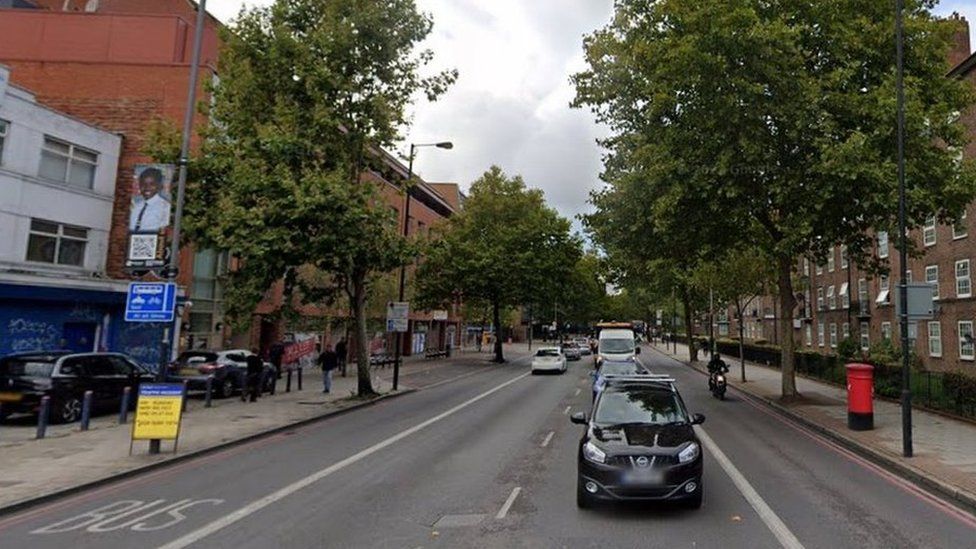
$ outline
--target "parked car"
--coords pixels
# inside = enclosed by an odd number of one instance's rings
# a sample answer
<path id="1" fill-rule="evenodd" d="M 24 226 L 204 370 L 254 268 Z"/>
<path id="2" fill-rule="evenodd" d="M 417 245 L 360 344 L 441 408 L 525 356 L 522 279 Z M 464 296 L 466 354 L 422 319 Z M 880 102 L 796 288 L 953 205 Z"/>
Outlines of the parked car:
<path id="1" fill-rule="evenodd" d="M 181 382 L 186 381 L 188 390 L 199 391 L 205 390 L 207 377 L 213 375 L 213 392 L 217 398 L 227 398 L 242 390 L 246 382 L 247 357 L 254 354 L 246 350 L 234 349 L 217 351 L 207 350 L 192 350 L 181 353 L 175 362 L 170 365 L 167 380 L 173 382 Z M 262 390 L 266 392 L 270 390 L 276 376 L 276 371 L 272 365 L 265 361 Z"/>
<path id="2" fill-rule="evenodd" d="M 576 338 L 574 341 L 580 350 L 582 356 L 589 356 L 592 354 L 590 338 L 582 338 Z"/>
<path id="3" fill-rule="evenodd" d="M 0 359 L 0 399 L 3 416 L 15 413 L 38 413 L 42 397 L 50 397 L 50 420 L 55 423 L 75 422 L 81 418 L 83 396 L 88 389 L 93 392 L 93 410 L 113 409 L 118 410 L 125 387 L 131 387 L 133 404 L 140 383 L 152 381 L 152 375 L 128 356 L 118 353 L 76 353 L 68 351 L 41 351 L 9 355 Z"/>
<path id="4" fill-rule="evenodd" d="M 555 372 L 561 374 L 567 371 L 567 364 L 566 359 L 558 347 L 544 347 L 538 349 L 532 361 L 531 368 L 532 374 L 543 372 Z"/>
<path id="5" fill-rule="evenodd" d="M 568 342 L 562 346 L 562 352 L 567 360 L 572 361 L 577 361 L 581 359 L 581 352 L 579 347 L 573 342 Z"/>

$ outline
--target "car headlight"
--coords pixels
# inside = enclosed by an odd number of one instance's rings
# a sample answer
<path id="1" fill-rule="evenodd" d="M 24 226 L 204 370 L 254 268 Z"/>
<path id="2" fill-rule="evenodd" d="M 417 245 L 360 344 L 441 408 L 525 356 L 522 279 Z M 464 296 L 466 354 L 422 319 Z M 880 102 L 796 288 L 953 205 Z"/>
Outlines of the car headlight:
<path id="1" fill-rule="evenodd" d="M 698 458 L 700 451 L 700 446 L 696 443 L 693 442 L 678 454 L 679 463 L 687 463 L 693 461 Z"/>
<path id="2" fill-rule="evenodd" d="M 590 442 L 586 442 L 583 447 L 583 454 L 586 459 L 598 463 L 606 463 L 606 453 Z"/>

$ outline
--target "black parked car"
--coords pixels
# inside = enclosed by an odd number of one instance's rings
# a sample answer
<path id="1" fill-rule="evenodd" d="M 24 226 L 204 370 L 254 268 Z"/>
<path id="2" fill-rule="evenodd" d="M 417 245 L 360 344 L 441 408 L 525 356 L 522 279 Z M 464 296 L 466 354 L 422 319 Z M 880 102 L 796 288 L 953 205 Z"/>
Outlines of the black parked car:
<path id="1" fill-rule="evenodd" d="M 207 377 L 213 374 L 213 392 L 219 398 L 226 398 L 243 389 L 246 382 L 246 360 L 252 353 L 246 350 L 236 349 L 216 351 L 202 350 L 183 351 L 175 362 L 170 365 L 167 380 L 174 382 L 187 382 L 188 390 L 205 390 Z M 265 362 L 264 367 L 262 391 L 269 392 L 275 380 L 276 374 L 274 367 Z"/>
<path id="2" fill-rule="evenodd" d="M 16 413 L 38 413 L 42 396 L 51 397 L 50 420 L 55 423 L 73 422 L 81 418 L 83 394 L 89 390 L 93 391 L 93 408 L 118 410 L 125 386 L 131 388 L 131 401 L 134 405 L 139 383 L 152 381 L 152 375 L 126 355 L 115 353 L 76 353 L 65 351 L 43 351 L 10 355 L 0 358 L 0 400 L 4 416 Z"/>
<path id="3" fill-rule="evenodd" d="M 692 426 L 703 422 L 705 418 L 700 414 L 689 416 L 672 380 L 642 376 L 608 376 L 604 387 L 594 404 L 592 418 L 577 412 L 570 420 L 588 427 L 579 443 L 578 464 L 577 505 L 582 508 L 590 507 L 597 501 L 641 500 L 646 501 L 661 500 L 680 501 L 693 508 L 700 507 L 703 495 L 701 446 Z"/>

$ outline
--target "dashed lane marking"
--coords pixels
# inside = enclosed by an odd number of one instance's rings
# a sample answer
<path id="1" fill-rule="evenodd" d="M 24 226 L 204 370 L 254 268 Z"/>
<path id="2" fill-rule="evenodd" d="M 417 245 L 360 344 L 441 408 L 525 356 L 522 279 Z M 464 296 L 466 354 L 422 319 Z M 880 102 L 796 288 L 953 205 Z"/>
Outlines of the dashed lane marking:
<path id="1" fill-rule="evenodd" d="M 547 447 L 554 435 L 554 431 L 550 431 L 544 439 L 541 444 L 541 447 Z"/>
<path id="2" fill-rule="evenodd" d="M 515 500 L 518 496 L 521 490 L 521 487 L 515 487 L 495 517 L 498 520 L 504 519 L 509 511 Z"/>
<path id="3" fill-rule="evenodd" d="M 571 408 L 571 406 L 567 406 L 564 411 L 564 414 L 568 414 L 570 412 Z"/>

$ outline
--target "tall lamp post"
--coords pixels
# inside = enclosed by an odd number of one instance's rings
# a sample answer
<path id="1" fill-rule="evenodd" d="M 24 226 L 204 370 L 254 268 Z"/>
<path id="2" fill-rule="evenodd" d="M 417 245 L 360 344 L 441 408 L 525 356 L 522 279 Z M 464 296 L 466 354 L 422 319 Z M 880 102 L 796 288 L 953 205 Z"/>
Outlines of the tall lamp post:
<path id="1" fill-rule="evenodd" d="M 410 191 L 409 186 L 412 180 L 413 174 L 413 164 L 416 149 L 423 147 L 435 147 L 449 150 L 453 148 L 453 143 L 447 141 L 435 143 L 415 144 L 410 144 L 408 163 L 408 175 L 404 186 L 405 194 L 404 218 L 402 235 L 408 237 L 409 228 L 410 210 Z M 396 334 L 396 340 L 393 385 L 393 390 L 397 390 L 402 349 L 402 332 L 397 331 Z M 399 272 L 398 302 L 403 302 L 405 294 L 405 273 L 406 265 L 402 265 Z"/>
<path id="2" fill-rule="evenodd" d="M 899 318 L 902 353 L 902 389 L 901 396 L 903 443 L 903 456 L 913 457 L 911 409 L 911 394 L 910 381 L 907 287 L 906 187 L 905 180 L 905 108 L 904 85 L 904 39 L 903 22 L 904 0 L 896 0 L 896 55 L 897 73 L 896 82 L 897 104 L 897 154 L 899 198 L 898 213 L 898 226 L 900 242 L 900 283 L 898 288 L 901 307 Z"/>

